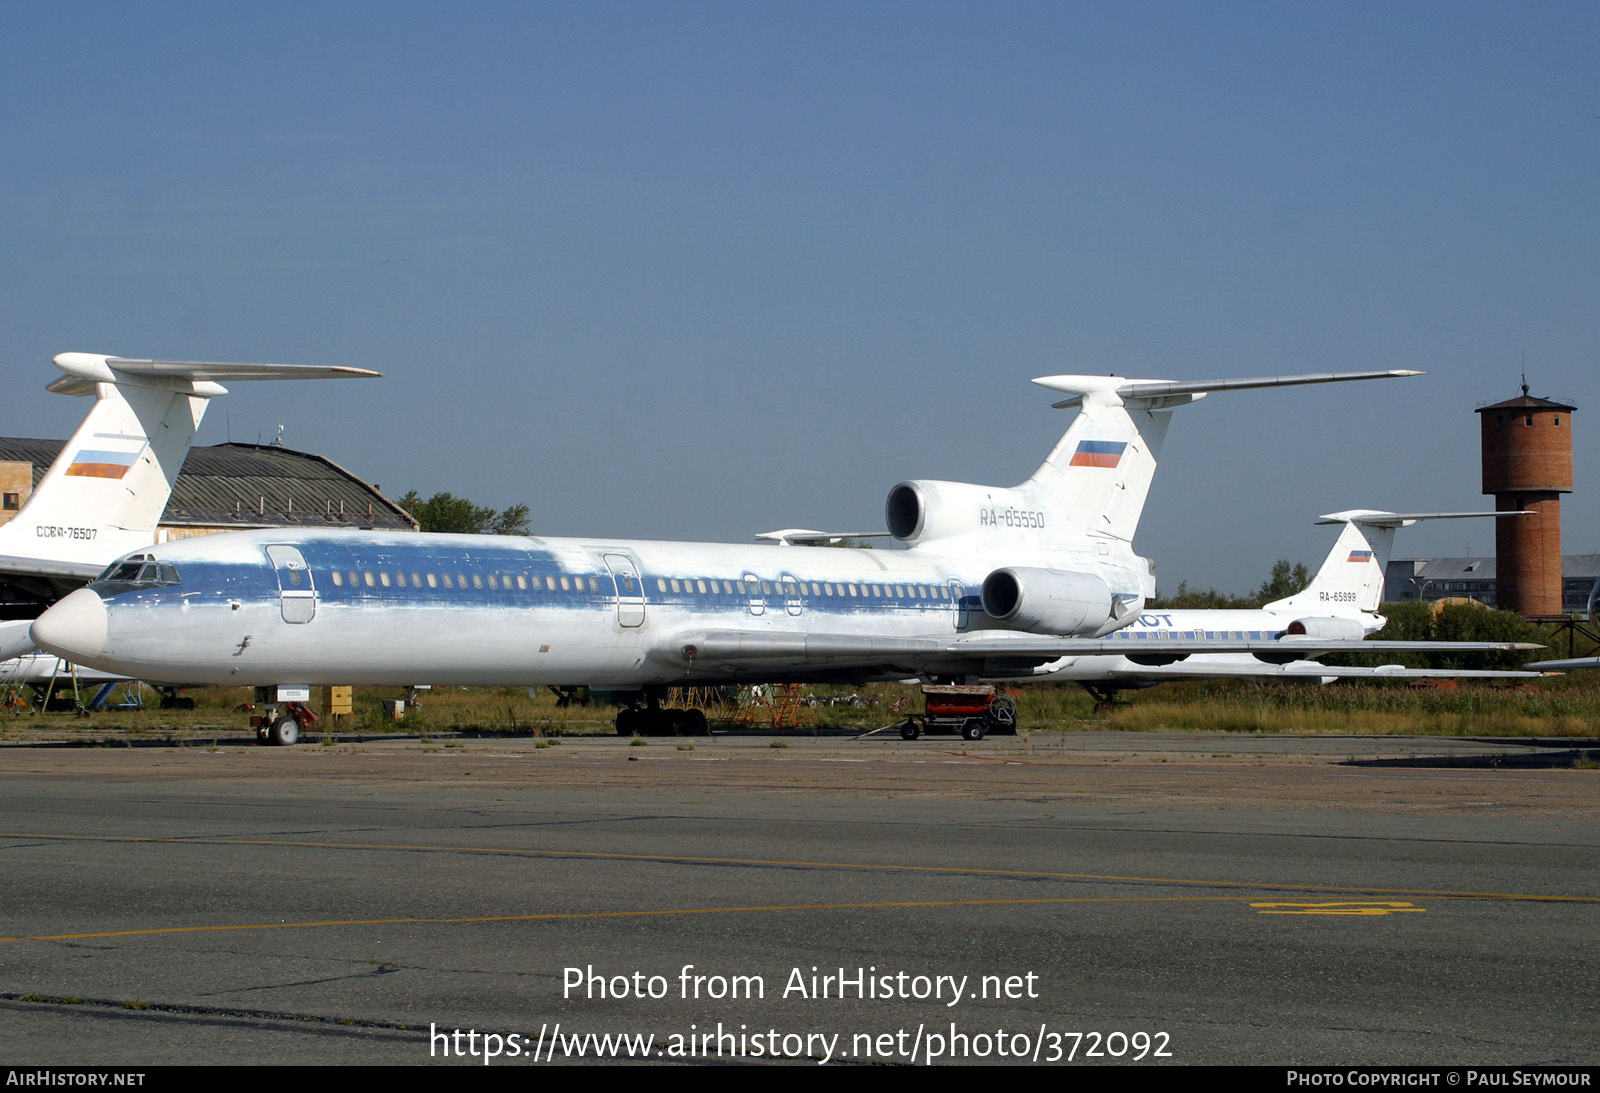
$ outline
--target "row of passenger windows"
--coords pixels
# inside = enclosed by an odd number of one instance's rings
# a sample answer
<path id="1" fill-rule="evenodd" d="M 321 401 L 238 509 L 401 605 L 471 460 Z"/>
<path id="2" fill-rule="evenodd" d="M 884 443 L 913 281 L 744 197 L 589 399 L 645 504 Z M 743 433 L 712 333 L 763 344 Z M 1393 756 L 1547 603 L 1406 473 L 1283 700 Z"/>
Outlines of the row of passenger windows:
<path id="1" fill-rule="evenodd" d="M 591 576 L 531 576 L 527 574 L 428 573 L 383 570 L 331 571 L 332 586 L 359 588 L 466 588 L 499 590 L 600 591 L 600 580 Z M 780 595 L 792 600 L 808 593 L 814 597 L 833 597 L 950 600 L 950 593 L 940 585 L 890 585 L 818 582 L 659 578 L 655 581 L 659 592 L 741 595 Z M 633 594 L 633 579 L 623 577 L 625 593 Z M 299 571 L 290 573 L 293 584 L 299 585 Z"/>
<path id="2" fill-rule="evenodd" d="M 946 600 L 950 595 L 943 586 L 905 585 L 889 585 L 792 581 L 769 582 L 733 581 L 713 579 L 675 579 L 657 578 L 656 583 L 659 592 L 715 594 L 720 591 L 725 594 L 755 595 L 771 595 L 775 592 L 792 600 L 808 593 L 813 597 L 836 596 L 906 599 Z"/>
<path id="3" fill-rule="evenodd" d="M 600 591 L 598 578 L 579 576 L 530 576 L 526 574 L 500 574 L 425 573 L 381 570 L 343 571 L 336 570 L 331 573 L 332 584 L 337 587 L 362 587 L 467 588 L 501 590 L 526 590 Z"/>

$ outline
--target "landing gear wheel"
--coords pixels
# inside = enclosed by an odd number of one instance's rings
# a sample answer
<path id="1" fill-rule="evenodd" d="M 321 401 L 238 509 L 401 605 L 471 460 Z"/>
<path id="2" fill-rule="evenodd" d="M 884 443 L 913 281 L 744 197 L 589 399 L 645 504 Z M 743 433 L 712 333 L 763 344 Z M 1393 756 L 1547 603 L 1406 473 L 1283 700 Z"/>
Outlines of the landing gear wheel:
<path id="1" fill-rule="evenodd" d="M 256 728 L 255 732 L 257 744 L 261 746 L 267 746 L 269 743 L 269 728 L 264 724 Z"/>
<path id="2" fill-rule="evenodd" d="M 640 712 L 632 707 L 624 707 L 618 711 L 615 721 L 615 733 L 620 736 L 632 736 L 637 732 Z"/>
<path id="3" fill-rule="evenodd" d="M 921 729 L 915 721 L 908 720 L 900 726 L 900 734 L 904 740 L 912 741 L 918 739 L 921 734 Z"/>
<path id="4" fill-rule="evenodd" d="M 268 734 L 270 743 L 274 746 L 293 746 L 299 741 L 300 727 L 298 720 L 291 716 L 286 715 L 280 717 L 272 723 Z"/>
<path id="5" fill-rule="evenodd" d="M 685 731 L 688 735 L 697 736 L 709 736 L 710 732 L 708 723 L 704 712 L 697 708 L 692 708 L 686 711 L 686 720 Z"/>
<path id="6" fill-rule="evenodd" d="M 969 718 L 964 722 L 961 732 L 962 737 L 969 741 L 978 741 L 982 739 L 985 733 L 985 727 L 982 720 L 975 718 Z"/>

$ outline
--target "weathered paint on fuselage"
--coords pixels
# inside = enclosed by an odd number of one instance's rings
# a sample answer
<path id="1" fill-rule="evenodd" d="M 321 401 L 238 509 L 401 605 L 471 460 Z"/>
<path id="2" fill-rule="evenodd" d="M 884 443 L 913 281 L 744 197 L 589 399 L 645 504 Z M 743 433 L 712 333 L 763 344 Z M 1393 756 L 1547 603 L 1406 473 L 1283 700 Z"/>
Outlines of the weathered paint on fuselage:
<path id="1" fill-rule="evenodd" d="M 264 531 L 198 539 L 152 548 L 148 554 L 177 568 L 178 584 L 126 589 L 96 583 L 110 613 L 105 652 L 96 662 L 136 677 L 172 678 L 176 665 L 187 682 L 218 684 L 541 684 L 625 687 L 729 681 L 726 671 L 695 678 L 678 662 L 650 658 L 680 632 L 723 628 L 777 634 L 818 632 L 923 637 L 956 634 L 985 623 L 977 592 L 993 563 L 919 550 L 873 550 L 636 541 L 586 541 L 495 536 L 381 535 L 359 532 L 291 533 Z M 295 588 L 290 570 L 274 568 L 265 552 L 275 546 L 292 546 L 304 559 L 307 587 Z M 314 604 L 307 622 L 287 622 L 308 600 Z M 1084 565 L 1098 560 L 1086 548 Z"/>

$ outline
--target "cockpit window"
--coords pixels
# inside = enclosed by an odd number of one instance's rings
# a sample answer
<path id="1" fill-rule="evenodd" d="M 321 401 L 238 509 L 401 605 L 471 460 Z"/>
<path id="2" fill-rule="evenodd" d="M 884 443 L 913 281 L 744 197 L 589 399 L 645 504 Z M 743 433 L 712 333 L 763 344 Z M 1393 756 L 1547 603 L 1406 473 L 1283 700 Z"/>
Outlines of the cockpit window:
<path id="1" fill-rule="evenodd" d="M 118 593 L 137 589 L 179 584 L 180 580 L 176 567 L 169 563 L 160 563 L 148 555 L 139 554 L 113 563 L 92 583 L 98 588 L 104 589 L 108 586 L 114 586 L 109 590 Z"/>

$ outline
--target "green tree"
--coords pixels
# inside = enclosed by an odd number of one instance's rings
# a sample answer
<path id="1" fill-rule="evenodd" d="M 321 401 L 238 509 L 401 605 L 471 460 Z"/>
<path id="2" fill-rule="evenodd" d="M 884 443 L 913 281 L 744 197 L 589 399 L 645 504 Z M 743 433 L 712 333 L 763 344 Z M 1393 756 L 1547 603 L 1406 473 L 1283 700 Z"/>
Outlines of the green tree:
<path id="1" fill-rule="evenodd" d="M 1214 588 L 1190 589 L 1186 582 L 1181 582 L 1175 594 L 1163 596 L 1160 592 L 1148 602 L 1148 607 L 1160 609 L 1256 609 L 1269 602 L 1288 597 L 1304 589 L 1311 582 L 1311 575 L 1304 563 L 1292 564 L 1286 559 L 1279 559 L 1274 565 L 1269 579 L 1262 584 L 1253 595 L 1235 595 L 1222 592 Z"/>
<path id="2" fill-rule="evenodd" d="M 414 490 L 404 495 L 398 503 L 419 521 L 420 530 L 426 532 L 481 534 L 527 535 L 531 533 L 528 524 L 530 510 L 527 505 L 519 504 L 500 511 L 487 506 L 479 506 L 467 499 L 445 492 L 438 492 L 425 500 Z"/>
<path id="3" fill-rule="evenodd" d="M 1279 559 L 1274 565 L 1269 579 L 1262 584 L 1257 592 L 1257 596 L 1263 604 L 1294 595 L 1309 585 L 1311 576 L 1305 564 L 1301 563 L 1292 565 L 1287 559 Z"/>

